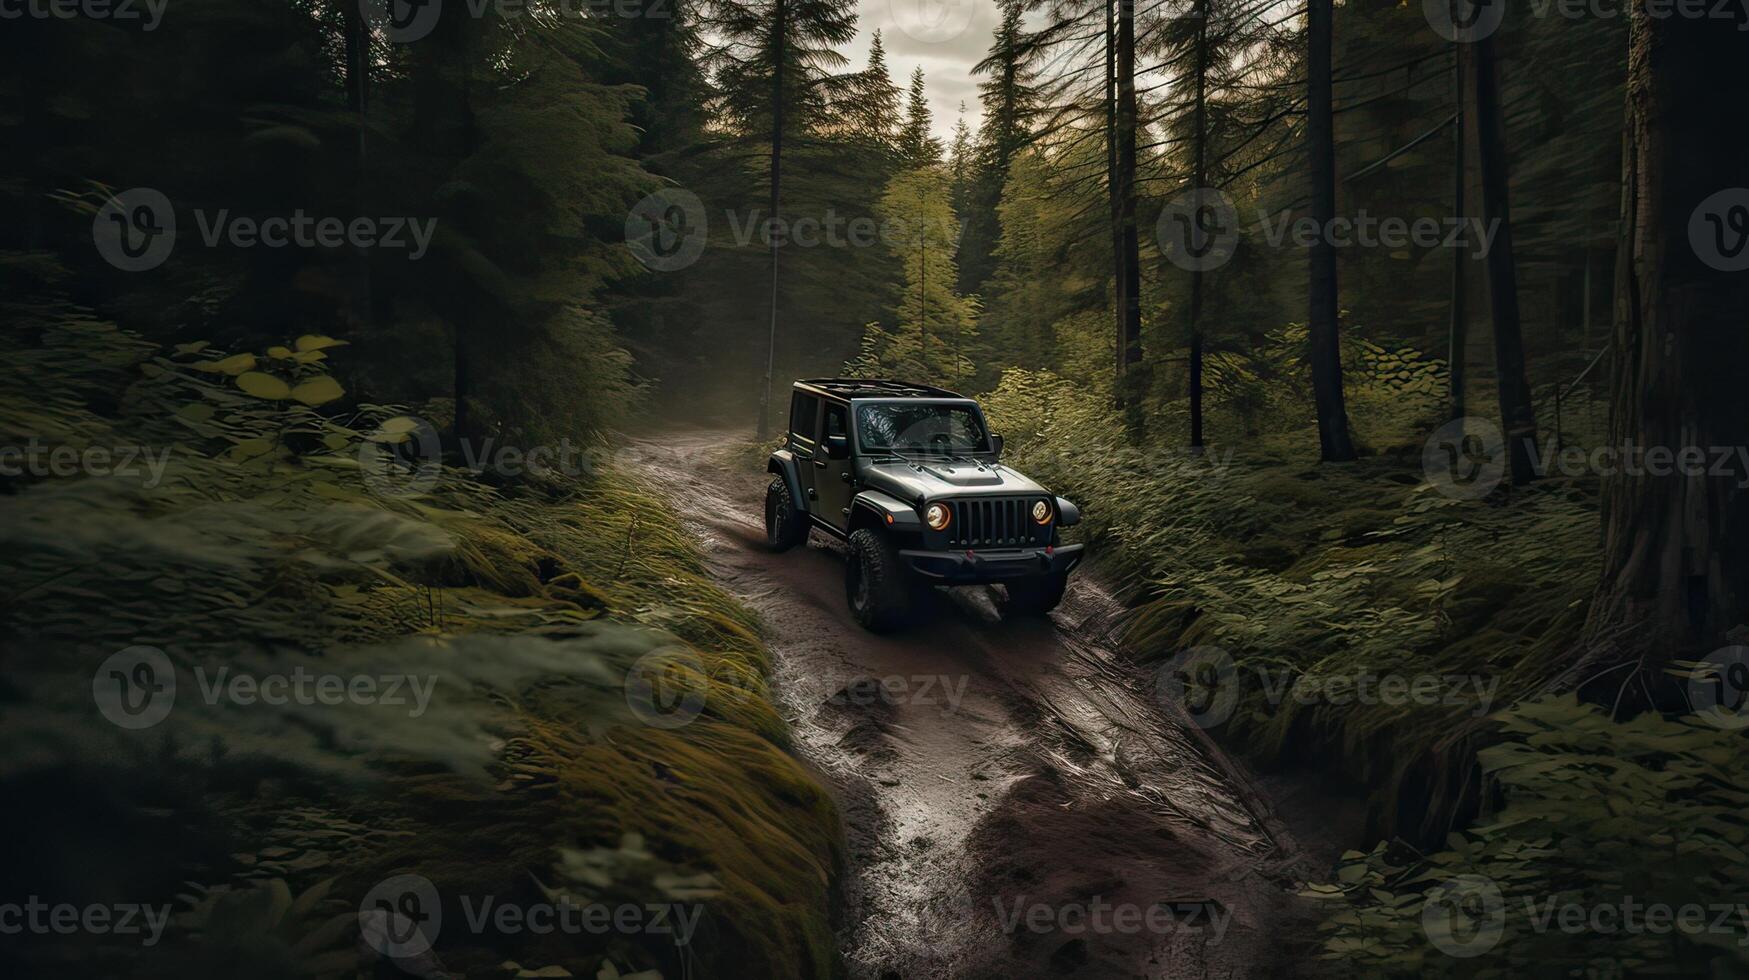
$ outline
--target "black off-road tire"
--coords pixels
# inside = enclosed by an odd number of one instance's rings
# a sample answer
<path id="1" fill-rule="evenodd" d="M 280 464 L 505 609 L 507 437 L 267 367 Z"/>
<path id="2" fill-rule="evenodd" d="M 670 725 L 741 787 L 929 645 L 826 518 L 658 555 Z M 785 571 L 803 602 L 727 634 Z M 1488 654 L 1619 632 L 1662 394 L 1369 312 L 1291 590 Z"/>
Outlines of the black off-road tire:
<path id="1" fill-rule="evenodd" d="M 767 544 L 773 552 L 783 552 L 804 543 L 808 535 L 809 527 L 806 516 L 796 511 L 785 480 L 779 475 L 767 488 L 764 513 Z"/>
<path id="2" fill-rule="evenodd" d="M 1005 586 L 1006 595 L 1002 610 L 1005 617 L 1041 616 L 1047 614 L 1059 605 L 1066 591 L 1067 575 L 1059 573 L 1041 575 L 1008 582 Z"/>
<path id="3" fill-rule="evenodd" d="M 849 538 L 850 554 L 846 571 L 846 598 L 852 614 L 862 626 L 873 632 L 885 632 L 900 627 L 909 620 L 915 588 L 892 540 L 882 532 L 866 528 L 853 532 Z"/>

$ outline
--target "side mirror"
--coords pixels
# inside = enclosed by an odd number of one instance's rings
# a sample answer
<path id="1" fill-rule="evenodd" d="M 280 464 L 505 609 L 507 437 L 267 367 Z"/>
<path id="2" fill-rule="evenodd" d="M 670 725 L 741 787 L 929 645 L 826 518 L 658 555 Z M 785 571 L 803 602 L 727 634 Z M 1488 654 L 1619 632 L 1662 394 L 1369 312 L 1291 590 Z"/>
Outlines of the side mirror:
<path id="1" fill-rule="evenodd" d="M 1004 439 L 1002 435 L 998 434 L 991 434 L 992 453 L 999 458 L 1002 453 L 1004 448 Z"/>
<path id="2" fill-rule="evenodd" d="M 843 460 L 849 458 L 850 452 L 848 437 L 840 435 L 826 437 L 825 446 L 828 458 L 832 460 Z"/>

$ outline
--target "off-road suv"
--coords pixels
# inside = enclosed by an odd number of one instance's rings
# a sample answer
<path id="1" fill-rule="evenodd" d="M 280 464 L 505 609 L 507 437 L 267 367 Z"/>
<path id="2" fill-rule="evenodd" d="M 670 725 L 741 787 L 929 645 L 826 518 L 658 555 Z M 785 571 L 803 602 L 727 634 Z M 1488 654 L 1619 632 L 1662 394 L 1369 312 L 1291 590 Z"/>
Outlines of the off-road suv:
<path id="1" fill-rule="evenodd" d="M 1000 462 L 1002 437 L 991 434 L 975 401 L 939 388 L 881 380 L 817 379 L 795 382 L 785 443 L 769 456 L 768 471 L 775 475 L 766 492 L 765 519 L 768 544 L 779 552 L 803 543 L 813 527 L 847 541 L 851 552 L 846 575 L 846 596 L 855 619 L 873 631 L 887 630 L 903 623 L 920 591 L 931 585 L 1002 583 L 1005 615 L 1043 614 L 1060 603 L 1069 573 L 1082 558 L 1082 544 L 1061 544 L 1058 531 L 1079 521 L 1078 508 Z"/>

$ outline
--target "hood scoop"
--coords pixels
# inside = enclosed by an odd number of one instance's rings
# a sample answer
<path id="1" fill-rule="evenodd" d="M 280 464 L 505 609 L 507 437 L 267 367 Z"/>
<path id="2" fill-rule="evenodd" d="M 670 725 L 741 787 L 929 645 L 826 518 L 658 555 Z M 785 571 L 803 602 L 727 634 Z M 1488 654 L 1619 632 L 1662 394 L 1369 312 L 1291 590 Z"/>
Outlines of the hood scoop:
<path id="1" fill-rule="evenodd" d="M 993 468 L 972 463 L 930 463 L 916 466 L 919 470 L 942 482 L 961 487 L 998 486 L 1004 483 L 1003 477 Z"/>

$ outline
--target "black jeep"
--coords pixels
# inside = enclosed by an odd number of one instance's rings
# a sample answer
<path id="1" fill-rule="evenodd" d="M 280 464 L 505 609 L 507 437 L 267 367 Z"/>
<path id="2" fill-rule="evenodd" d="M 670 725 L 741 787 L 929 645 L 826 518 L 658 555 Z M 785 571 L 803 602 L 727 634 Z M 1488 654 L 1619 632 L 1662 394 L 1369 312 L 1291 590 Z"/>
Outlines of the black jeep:
<path id="1" fill-rule="evenodd" d="M 849 543 L 851 554 L 846 577 L 846 597 L 857 620 L 870 630 L 885 630 L 903 623 L 918 590 L 933 585 L 1003 583 L 1006 614 L 1043 614 L 1058 605 L 1069 573 L 1082 558 L 1082 544 L 1061 545 L 1058 531 L 1079 521 L 1078 508 L 1001 463 L 1002 437 L 990 434 L 977 403 L 953 392 L 933 387 L 880 380 L 816 379 L 793 384 L 789 430 L 782 447 L 771 453 L 767 470 L 776 475 L 766 491 L 765 522 L 769 545 L 779 552 L 803 543 L 814 526 Z"/>

